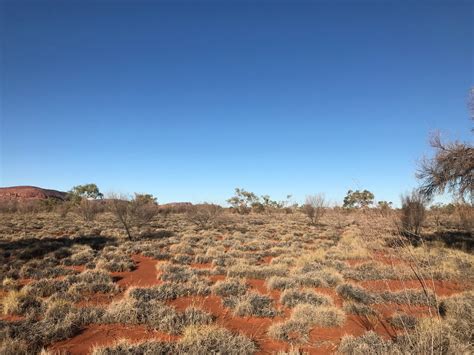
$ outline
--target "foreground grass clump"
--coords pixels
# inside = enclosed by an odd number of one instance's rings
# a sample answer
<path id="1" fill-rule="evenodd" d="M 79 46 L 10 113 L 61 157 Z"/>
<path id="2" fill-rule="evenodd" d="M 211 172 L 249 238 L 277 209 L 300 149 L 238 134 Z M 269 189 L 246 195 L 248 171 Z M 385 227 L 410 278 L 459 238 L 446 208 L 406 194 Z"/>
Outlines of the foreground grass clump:
<path id="1" fill-rule="evenodd" d="M 151 328 L 174 334 L 181 334 L 185 327 L 192 325 L 203 325 L 213 323 L 213 317 L 208 313 L 193 307 L 189 307 L 183 312 L 178 312 L 173 308 L 157 300 L 153 300 L 142 298 L 136 299 L 132 297 L 138 292 L 136 292 L 119 301 L 112 303 L 107 309 L 104 320 L 110 323 L 141 324 L 147 325 Z"/>
<path id="2" fill-rule="evenodd" d="M 236 316 L 244 316 L 267 317 L 273 317 L 278 314 L 277 310 L 274 308 L 273 303 L 274 303 L 273 299 L 265 295 L 262 295 L 256 292 L 250 292 L 246 294 L 236 297 L 231 297 L 224 300 L 224 305 L 229 307 L 233 309 L 233 314 Z"/>
<path id="3" fill-rule="evenodd" d="M 306 323 L 313 326 L 326 327 L 337 327 L 341 326 L 345 323 L 346 317 L 344 312 L 338 308 L 333 306 L 316 306 L 309 304 L 298 304 L 293 308 L 291 316 L 292 320 L 301 322 Z"/>
<path id="4" fill-rule="evenodd" d="M 0 321 L 0 339 L 2 339 L 0 345 L 1 353 L 12 354 L 26 354 L 39 353 L 44 346 L 53 342 L 70 338 L 79 333 L 82 327 L 88 324 L 102 321 L 103 311 L 99 308 L 77 308 L 67 302 L 59 301 L 57 302 L 50 302 L 45 309 L 44 313 L 41 318 L 37 318 L 29 317 L 23 320 L 11 323 Z"/>
<path id="5" fill-rule="evenodd" d="M 229 267 L 227 274 L 228 277 L 243 277 L 259 279 L 266 279 L 272 276 L 283 276 L 287 273 L 287 269 L 285 267 L 278 265 L 258 265 L 240 264 Z"/>
<path id="6" fill-rule="evenodd" d="M 192 326 L 185 329 L 183 336 L 178 343 L 179 347 L 186 353 L 204 355 L 212 353 L 229 354 L 252 354 L 257 350 L 256 346 L 252 340 L 240 334 L 235 334 L 224 328 L 214 325 L 209 326 Z"/>
<path id="7" fill-rule="evenodd" d="M 213 294 L 223 297 L 234 296 L 239 296 L 245 294 L 247 291 L 248 287 L 245 280 L 237 278 L 232 278 L 216 282 L 211 288 Z"/>
<path id="8" fill-rule="evenodd" d="M 293 309 L 290 318 L 282 322 L 272 324 L 269 328 L 267 332 L 269 336 L 275 339 L 293 344 L 299 344 L 307 342 L 309 338 L 309 332 L 314 326 L 325 327 L 337 327 L 341 326 L 345 323 L 346 317 L 343 311 L 333 306 L 328 306 L 322 305 L 316 306 L 306 303 L 302 303 L 296 305 Z"/>
<path id="9" fill-rule="evenodd" d="M 280 303 L 290 308 L 294 307 L 298 304 L 309 304 L 318 306 L 321 305 L 332 305 L 333 303 L 332 299 L 328 296 L 317 293 L 309 289 L 305 289 L 301 290 L 297 289 L 290 289 L 284 291 L 281 295 L 280 299 Z"/>
<path id="10" fill-rule="evenodd" d="M 363 335 L 359 337 L 355 337 L 351 335 L 343 337 L 340 345 L 338 349 L 339 353 L 347 355 L 358 355 L 367 354 L 367 353 L 380 355 L 385 354 L 391 354 L 392 345 L 391 341 L 386 341 L 382 338 L 372 331 L 368 331 Z"/>
<path id="11" fill-rule="evenodd" d="M 45 305 L 43 301 L 39 298 L 33 295 L 25 293 L 24 291 L 10 291 L 5 297 L 1 299 L 1 303 L 2 313 L 5 315 L 16 315 L 23 316 L 36 317 L 41 314 L 44 310 Z"/>
<path id="12" fill-rule="evenodd" d="M 275 323 L 269 327 L 267 332 L 270 337 L 278 340 L 294 344 L 304 343 L 308 341 L 309 332 L 311 328 L 311 324 L 300 321 L 290 319 L 283 322 Z"/>
<path id="13" fill-rule="evenodd" d="M 193 354 L 197 355 L 218 354 L 228 354 L 232 355 L 249 354 L 253 354 L 257 349 L 255 344 L 248 338 L 242 335 L 235 334 L 224 328 L 213 325 L 205 326 L 191 326 L 185 329 L 183 336 L 177 343 L 170 342 L 152 341 L 135 344 L 131 344 L 123 340 L 111 346 L 93 348 L 93 355 L 111 355 L 146 354 Z"/>
<path id="14" fill-rule="evenodd" d="M 111 346 L 101 347 L 95 347 L 93 350 L 92 355 L 117 355 L 140 354 L 170 354 L 177 353 L 178 347 L 174 343 L 170 342 L 163 342 L 155 341 L 145 342 L 138 344 L 129 344 L 126 340 L 122 340 Z"/>
<path id="15" fill-rule="evenodd" d="M 336 289 L 337 294 L 345 300 L 352 301 L 364 304 L 370 304 L 376 301 L 375 297 L 368 291 L 361 287 L 353 284 L 347 283 L 339 285 Z"/>

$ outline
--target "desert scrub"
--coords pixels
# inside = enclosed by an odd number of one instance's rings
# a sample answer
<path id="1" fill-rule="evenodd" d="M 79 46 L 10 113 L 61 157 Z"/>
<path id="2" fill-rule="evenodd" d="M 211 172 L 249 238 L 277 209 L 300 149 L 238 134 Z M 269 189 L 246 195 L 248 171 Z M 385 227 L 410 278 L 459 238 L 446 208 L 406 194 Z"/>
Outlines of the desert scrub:
<path id="1" fill-rule="evenodd" d="M 229 279 L 217 281 L 211 288 L 212 293 L 219 296 L 223 297 L 234 296 L 239 296 L 244 294 L 247 292 L 248 286 L 245 281 L 245 279 L 235 278 L 229 278 Z"/>
<path id="2" fill-rule="evenodd" d="M 430 306 L 434 307 L 437 306 L 437 299 L 435 294 L 430 290 L 425 291 L 421 289 L 406 289 L 395 292 L 386 291 L 382 293 L 376 294 L 376 302 L 383 302 L 400 304 L 404 304 L 426 306 Z"/>
<path id="3" fill-rule="evenodd" d="M 117 285 L 113 281 L 111 276 L 107 272 L 100 270 L 88 270 L 77 275 L 69 276 L 64 280 L 71 285 L 68 290 L 68 292 L 73 293 L 77 293 L 81 294 L 86 293 L 118 293 L 119 289 Z"/>
<path id="4" fill-rule="evenodd" d="M 200 264 L 204 264 L 211 263 L 213 259 L 214 258 L 206 255 L 198 254 L 194 256 L 194 263 Z"/>
<path id="5" fill-rule="evenodd" d="M 340 284 L 336 289 L 337 294 L 345 300 L 357 302 L 364 304 L 370 304 L 375 302 L 376 298 L 370 292 L 363 288 L 357 285 L 349 283 Z"/>
<path id="6" fill-rule="evenodd" d="M 111 346 L 94 347 L 92 355 L 114 355 L 145 354 L 169 354 L 178 353 L 178 349 L 176 345 L 172 342 L 153 341 L 145 342 L 137 344 L 133 343 L 132 344 L 125 340 L 122 340 Z"/>
<path id="7" fill-rule="evenodd" d="M 194 271 L 190 268 L 186 266 L 177 265 L 168 263 L 164 264 L 157 264 L 157 269 L 161 272 L 158 277 L 164 281 L 181 282 L 185 282 L 191 280 L 195 275 Z"/>
<path id="8" fill-rule="evenodd" d="M 175 264 L 190 265 L 194 260 L 194 256 L 185 254 L 175 254 L 170 261 Z"/>
<path id="9" fill-rule="evenodd" d="M 189 282 L 180 283 L 174 282 L 166 282 L 162 284 L 149 288 L 147 292 L 153 295 L 154 299 L 163 301 L 176 299 L 176 298 L 180 297 L 197 295 L 200 296 L 205 296 L 210 294 L 211 290 L 209 286 L 210 282 L 203 280 L 195 278 L 190 280 Z"/>
<path id="10" fill-rule="evenodd" d="M 275 276 L 273 276 L 268 279 L 267 279 L 265 283 L 267 288 L 271 290 L 278 289 L 280 290 L 298 287 L 299 283 L 298 281 L 291 277 Z"/>
<path id="11" fill-rule="evenodd" d="M 40 298 L 30 294 L 28 294 L 21 290 L 22 291 L 10 291 L 6 296 L 1 299 L 2 313 L 5 315 L 17 315 L 33 317 L 37 317 L 43 312 L 44 308 L 44 302 Z"/>
<path id="12" fill-rule="evenodd" d="M 9 291 L 18 290 L 21 288 L 21 287 L 17 280 L 7 277 L 2 280 L 0 289 Z"/>
<path id="13" fill-rule="evenodd" d="M 246 294 L 241 296 L 225 298 L 223 303 L 224 305 L 233 309 L 233 314 L 236 316 L 244 316 L 267 317 L 275 317 L 278 313 L 273 304 L 273 299 L 265 295 L 261 295 L 256 292 L 250 292 Z"/>
<path id="14" fill-rule="evenodd" d="M 474 320 L 474 292 L 469 291 L 441 300 L 439 307 L 439 312 L 445 322 L 450 328 L 453 335 L 463 343 L 471 343 L 474 338 L 474 332 L 473 328 Z"/>
<path id="15" fill-rule="evenodd" d="M 178 315 L 174 308 L 166 305 L 160 301 L 152 300 L 147 301 L 137 300 L 130 298 L 125 298 L 109 305 L 104 316 L 104 321 L 111 323 L 138 324 L 144 324 L 152 328 L 172 333 L 176 333 L 180 331 L 180 327 L 177 321 Z"/>
<path id="16" fill-rule="evenodd" d="M 357 316 L 368 317 L 376 317 L 378 316 L 378 312 L 366 304 L 349 301 L 350 302 L 344 302 L 343 306 L 343 310 L 348 314 L 352 314 Z"/>
<path id="17" fill-rule="evenodd" d="M 333 306 L 314 306 L 310 304 L 297 304 L 293 309 L 291 315 L 291 319 L 295 321 L 300 322 L 306 323 L 312 326 L 329 327 L 337 327 L 341 326 L 345 323 L 346 317 L 344 312 L 338 308 Z"/>
<path id="18" fill-rule="evenodd" d="M 259 279 L 264 279 L 268 278 L 272 276 L 283 276 L 287 274 L 287 268 L 279 265 L 262 265 L 240 264 L 236 264 L 238 265 L 230 266 L 227 273 L 228 277 L 243 277 Z"/>
<path id="19" fill-rule="evenodd" d="M 305 303 L 317 306 L 322 305 L 332 305 L 333 303 L 332 299 L 328 296 L 317 293 L 310 289 L 289 289 L 282 292 L 280 299 L 280 303 L 287 307 L 291 308 L 299 304 Z"/>
<path id="20" fill-rule="evenodd" d="M 102 255 L 93 262 L 96 266 L 96 269 L 101 270 L 105 270 L 111 272 L 120 272 L 131 271 L 136 268 L 135 264 L 127 255 L 123 254 L 115 254 L 109 253 L 106 255 Z"/>
<path id="21" fill-rule="evenodd" d="M 191 326 L 185 329 L 183 336 L 179 341 L 178 345 L 183 353 L 190 353 L 198 355 L 217 354 L 251 354 L 256 352 L 257 348 L 253 341 L 243 335 L 235 334 L 224 328 L 214 325 L 209 325 L 205 326 Z"/>
<path id="22" fill-rule="evenodd" d="M 173 254 L 187 254 L 191 255 L 194 254 L 194 251 L 192 246 L 184 242 L 180 242 L 182 243 L 175 244 L 170 246 L 169 248 L 169 252 Z"/>
<path id="23" fill-rule="evenodd" d="M 50 264 L 44 260 L 34 260 L 27 263 L 22 266 L 19 272 L 19 276 L 22 278 L 31 278 L 37 280 L 48 278 L 54 278 L 60 276 L 70 275 L 78 273 L 77 271 L 66 269 L 53 263 Z"/>
<path id="24" fill-rule="evenodd" d="M 409 329 L 413 329 L 416 327 L 417 323 L 417 319 L 415 316 L 404 313 L 394 313 L 388 320 L 389 324 L 393 327 L 397 329 L 407 330 Z"/>
<path id="25" fill-rule="evenodd" d="M 296 343 L 298 344 L 307 342 L 311 328 L 310 324 L 305 322 L 296 321 L 292 319 L 290 319 L 282 322 L 274 323 L 268 328 L 267 333 L 269 337 L 282 341 L 290 343 Z"/>
<path id="26" fill-rule="evenodd" d="M 355 337 L 351 335 L 345 336 L 342 339 L 338 349 L 338 352 L 342 354 L 353 355 L 374 354 L 381 355 L 393 353 L 392 351 L 392 341 L 386 341 L 382 338 L 372 331 L 368 331 L 363 335 L 359 337 Z"/>
<path id="27" fill-rule="evenodd" d="M 317 271 L 308 272 L 301 274 L 296 274 L 296 279 L 299 285 L 305 287 L 334 287 L 343 282 L 343 278 L 341 274 L 337 271 L 333 269 L 329 268 L 324 268 Z"/>
<path id="28" fill-rule="evenodd" d="M 27 355 L 31 351 L 28 342 L 24 340 L 12 339 L 14 338 L 4 336 L 0 336 L 0 354 L 5 355 Z M 0 335 L 2 335 L 1 332 L 1 327 L 0 330 Z"/>
<path id="29" fill-rule="evenodd" d="M 270 256 L 274 256 L 269 264 L 274 265 L 285 265 L 286 267 L 290 267 L 295 265 L 295 257 L 291 257 L 286 255 L 279 255 L 283 253 L 284 253 L 284 249 L 280 248 L 272 248 L 269 252 Z"/>
<path id="30" fill-rule="evenodd" d="M 341 236 L 340 240 L 335 248 L 331 248 L 332 253 L 332 257 L 338 258 L 343 260 L 350 259 L 364 259 L 369 257 L 370 253 L 368 249 L 364 247 L 365 243 L 360 236 L 360 231 L 356 228 L 350 228 L 345 231 Z"/>
<path id="31" fill-rule="evenodd" d="M 17 342 L 25 342 L 27 349 L 27 354 L 34 353 L 39 353 L 44 346 L 56 341 L 72 337 L 78 333 L 83 326 L 92 322 L 100 322 L 102 312 L 100 309 L 85 308 L 79 309 L 72 306 L 66 302 L 50 302 L 47 307 L 41 319 L 26 318 L 25 320 L 9 323 L 0 324 L 0 338 L 7 339 L 13 339 Z"/>
<path id="32" fill-rule="evenodd" d="M 42 297 L 48 297 L 56 293 L 61 292 L 66 292 L 70 286 L 68 282 L 64 280 L 48 279 L 42 279 L 44 280 L 39 280 L 26 285 L 23 289 L 26 294 Z"/>
<path id="33" fill-rule="evenodd" d="M 366 280 L 377 280 L 381 279 L 390 280 L 401 280 L 413 278 L 412 272 L 406 268 L 391 266 L 387 266 L 380 263 L 372 262 L 366 262 L 358 265 L 350 269 L 344 270 L 344 277 L 359 281 Z"/>
<path id="34" fill-rule="evenodd" d="M 67 266 L 72 266 L 85 265 L 93 261 L 95 257 L 95 253 L 90 246 L 74 246 L 70 248 L 71 254 L 70 256 L 62 260 L 62 263 Z"/>

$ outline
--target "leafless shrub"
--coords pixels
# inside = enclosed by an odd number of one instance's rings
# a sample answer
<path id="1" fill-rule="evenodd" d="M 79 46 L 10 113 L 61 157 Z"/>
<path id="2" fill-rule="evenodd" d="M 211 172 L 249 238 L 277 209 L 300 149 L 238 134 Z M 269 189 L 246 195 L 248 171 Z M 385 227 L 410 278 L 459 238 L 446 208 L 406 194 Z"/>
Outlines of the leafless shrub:
<path id="1" fill-rule="evenodd" d="M 186 214 L 187 219 L 192 223 L 196 225 L 200 229 L 208 229 L 217 225 L 218 219 L 222 212 L 222 207 L 217 205 L 213 204 L 204 203 L 204 204 L 190 206 Z"/>
<path id="2" fill-rule="evenodd" d="M 18 201 L 14 200 L 0 200 L 0 213 L 14 213 L 18 211 Z"/>
<path id="3" fill-rule="evenodd" d="M 154 199 L 151 195 L 135 194 L 135 197 L 131 201 L 127 196 L 111 194 L 108 201 L 109 209 L 116 217 L 125 229 L 129 241 L 133 239 L 132 232 L 133 227 L 139 228 L 149 223 L 158 213 L 158 207 Z"/>
<path id="4" fill-rule="evenodd" d="M 426 216 L 426 205 L 427 201 L 425 197 L 419 191 L 415 190 L 409 195 L 403 195 L 401 198 L 402 205 L 401 209 L 400 222 L 400 228 L 402 233 L 414 236 L 419 236 L 422 228 L 422 225 Z"/>
<path id="5" fill-rule="evenodd" d="M 303 211 L 310 220 L 311 225 L 316 225 L 322 217 L 326 211 L 327 207 L 327 203 L 323 194 L 317 194 L 315 195 L 310 195 L 306 197 L 305 202 L 302 208 Z"/>
<path id="6" fill-rule="evenodd" d="M 73 204 L 68 201 L 64 201 L 60 203 L 55 207 L 55 211 L 59 216 L 61 218 L 65 218 L 67 215 L 71 210 L 73 206 L 71 205 Z"/>
<path id="7" fill-rule="evenodd" d="M 109 196 L 108 203 L 109 209 L 115 216 L 125 229 L 128 239 L 132 241 L 132 230 L 131 232 L 132 224 L 132 219 L 131 210 L 129 204 L 128 197 L 124 195 L 119 195 L 113 194 Z"/>
<path id="8" fill-rule="evenodd" d="M 78 205 L 77 205 L 76 209 L 78 213 L 84 220 L 85 221 L 93 221 L 100 212 L 103 212 L 104 208 L 100 205 L 98 201 L 90 200 L 86 198 L 82 198 Z"/>
<path id="9" fill-rule="evenodd" d="M 459 219 L 459 227 L 463 230 L 467 232 L 472 234 L 473 233 L 474 225 L 474 207 L 466 203 L 460 203 L 456 205 L 456 211 L 458 215 Z"/>
<path id="10" fill-rule="evenodd" d="M 138 194 L 136 192 L 134 198 L 130 202 L 130 207 L 132 219 L 136 227 L 140 227 L 149 223 L 157 215 L 158 211 L 158 206 L 155 199 L 152 195 L 146 194 Z"/>

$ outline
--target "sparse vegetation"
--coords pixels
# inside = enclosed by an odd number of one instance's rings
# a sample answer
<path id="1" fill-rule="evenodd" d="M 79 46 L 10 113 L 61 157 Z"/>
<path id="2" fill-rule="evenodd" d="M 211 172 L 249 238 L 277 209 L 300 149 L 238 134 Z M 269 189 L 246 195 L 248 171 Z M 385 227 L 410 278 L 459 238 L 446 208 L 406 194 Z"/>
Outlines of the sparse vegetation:
<path id="1" fill-rule="evenodd" d="M 320 220 L 323 216 L 325 212 L 327 207 L 327 203 L 325 199 L 323 194 L 318 194 L 316 195 L 310 195 L 306 197 L 305 202 L 302 208 L 303 211 L 306 215 L 310 221 L 311 225 L 316 225 Z"/>
<path id="2" fill-rule="evenodd" d="M 415 190 L 410 195 L 406 195 L 402 196 L 401 223 L 401 231 L 410 235 L 417 236 L 420 234 L 426 214 L 426 205 L 427 201 L 419 192 Z"/>
<path id="3" fill-rule="evenodd" d="M 361 337 L 347 336 L 340 342 L 333 337 L 324 340 L 340 353 L 357 353 L 368 351 L 412 353 L 429 352 L 429 343 L 442 351 L 461 352 L 469 348 L 472 337 L 472 297 L 468 280 L 474 267 L 474 261 L 470 252 L 445 247 L 437 241 L 423 240 L 417 247 L 401 236 L 389 218 L 404 211 L 393 211 L 387 216 L 369 208 L 349 213 L 337 208 L 325 208 L 324 223 L 315 228 L 308 225 L 308 217 L 298 208 L 290 215 L 266 204 L 267 213 L 257 213 L 253 208 L 250 214 L 236 215 L 221 207 L 218 214 L 227 222 L 205 226 L 193 221 L 188 212 L 170 212 L 165 216 L 152 213 L 136 224 L 131 200 L 124 203 L 132 240 L 122 238 L 124 227 L 116 214 L 105 211 L 88 221 L 72 212 L 59 222 L 56 210 L 33 213 L 26 219 L 12 211 L 1 215 L 0 231 L 9 239 L 2 240 L 0 298 L 3 318 L 0 322 L 1 346 L 9 351 L 29 353 L 55 347 L 58 340 L 73 338 L 80 332 L 104 326 L 126 332 L 155 330 L 169 338 L 165 341 L 143 335 L 143 342 L 120 341 L 89 349 L 97 354 L 168 351 L 173 353 L 224 351 L 235 353 L 262 350 L 273 339 L 312 351 L 317 329 L 327 329 L 322 333 L 339 331 L 346 323 L 346 316 L 369 331 Z M 463 229 L 455 205 L 442 209 L 438 223 L 428 209 L 421 234 L 434 228 Z M 138 194 L 138 205 L 158 208 L 152 196 Z M 442 292 L 456 292 L 451 298 L 436 295 L 440 288 Z M 59 224 L 62 228 L 55 238 L 49 237 Z M 155 237 L 137 238 L 145 230 Z M 28 233 L 39 233 L 39 238 L 26 239 Z M 398 336 L 389 340 L 383 329 Z M 248 321 L 252 329 L 243 328 Z"/>

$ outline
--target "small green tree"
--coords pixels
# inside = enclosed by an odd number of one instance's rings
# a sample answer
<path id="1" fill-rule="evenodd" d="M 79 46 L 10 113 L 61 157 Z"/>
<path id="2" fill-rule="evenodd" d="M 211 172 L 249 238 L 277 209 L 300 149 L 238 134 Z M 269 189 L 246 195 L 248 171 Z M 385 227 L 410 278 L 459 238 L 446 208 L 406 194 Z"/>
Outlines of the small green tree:
<path id="1" fill-rule="evenodd" d="M 96 184 L 90 183 L 91 184 L 80 185 L 74 186 L 68 193 L 68 201 L 64 203 L 72 204 L 71 205 L 82 218 L 86 221 L 92 221 L 99 212 L 102 212 L 100 207 L 95 200 L 102 199 L 103 195 L 99 190 Z"/>
<path id="2" fill-rule="evenodd" d="M 353 191 L 349 190 L 343 202 L 343 208 L 366 208 L 374 203 L 374 194 L 367 190 L 360 191 L 360 190 Z"/>
<path id="3" fill-rule="evenodd" d="M 252 205 L 259 202 L 258 196 L 252 192 L 249 192 L 245 190 L 240 188 L 235 188 L 235 195 L 228 199 L 227 201 L 233 208 L 237 210 L 238 213 L 244 214 L 249 212 Z"/>
<path id="4" fill-rule="evenodd" d="M 103 195 L 99 190 L 98 186 L 96 184 L 90 183 L 91 184 L 79 185 L 75 186 L 68 192 L 68 196 L 71 201 L 75 203 L 76 203 L 80 202 L 83 198 L 90 199 L 102 199 Z"/>
<path id="5" fill-rule="evenodd" d="M 287 195 L 286 200 L 280 201 L 272 200 L 270 196 L 268 195 L 262 195 L 261 198 L 262 203 L 260 203 L 266 211 L 281 209 L 287 206 L 292 196 L 291 195 Z"/>

